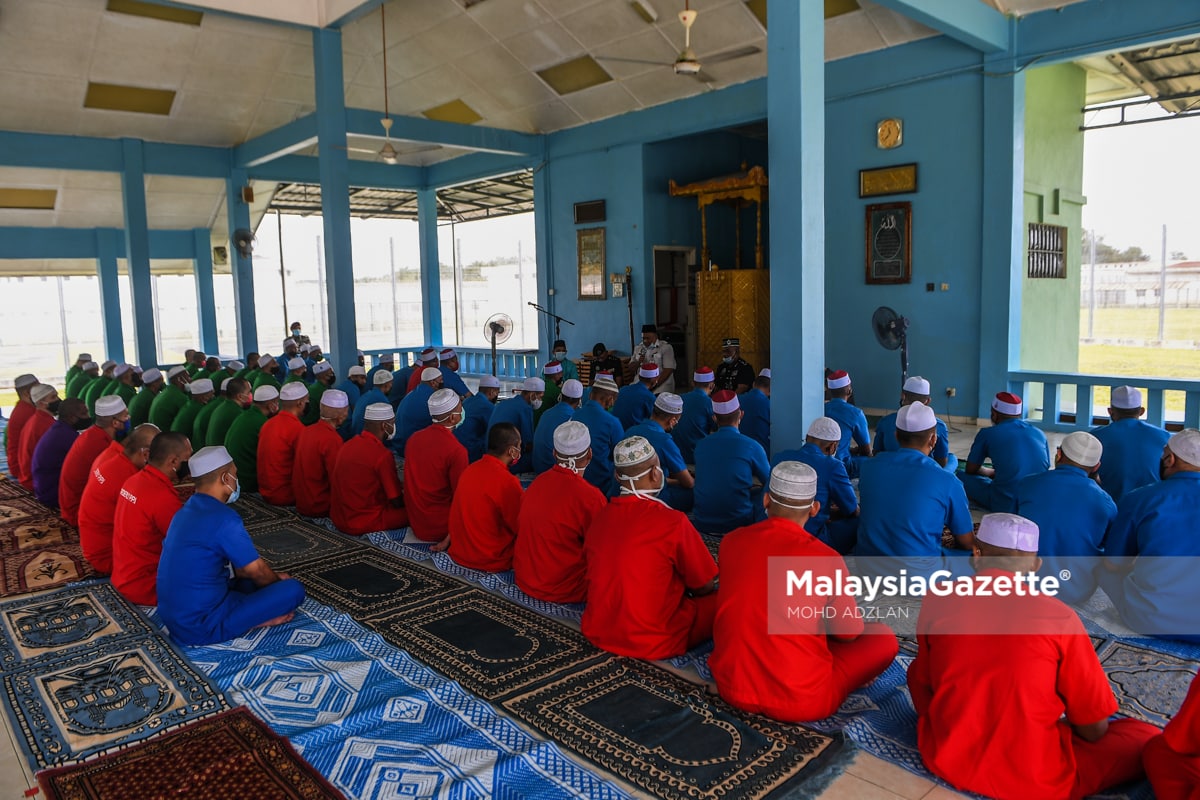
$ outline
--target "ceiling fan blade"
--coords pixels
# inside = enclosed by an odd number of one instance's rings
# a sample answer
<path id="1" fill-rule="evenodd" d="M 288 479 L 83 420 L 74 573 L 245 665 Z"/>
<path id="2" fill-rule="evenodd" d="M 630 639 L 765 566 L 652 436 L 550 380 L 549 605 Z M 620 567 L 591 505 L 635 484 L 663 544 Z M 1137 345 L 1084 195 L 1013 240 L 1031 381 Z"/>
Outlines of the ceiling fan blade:
<path id="1" fill-rule="evenodd" d="M 762 52 L 761 47 L 750 45 L 726 50 L 716 54 L 705 56 L 703 60 L 707 64 L 713 64 L 742 58 Z"/>
<path id="2" fill-rule="evenodd" d="M 598 56 L 594 56 L 596 60 L 607 61 L 655 66 L 672 66 L 673 62 L 658 61 L 608 56 Z"/>
<path id="3" fill-rule="evenodd" d="M 698 81 L 705 84 L 710 84 L 717 83 L 719 79 L 702 70 L 700 72 L 696 73 L 691 76 Z"/>

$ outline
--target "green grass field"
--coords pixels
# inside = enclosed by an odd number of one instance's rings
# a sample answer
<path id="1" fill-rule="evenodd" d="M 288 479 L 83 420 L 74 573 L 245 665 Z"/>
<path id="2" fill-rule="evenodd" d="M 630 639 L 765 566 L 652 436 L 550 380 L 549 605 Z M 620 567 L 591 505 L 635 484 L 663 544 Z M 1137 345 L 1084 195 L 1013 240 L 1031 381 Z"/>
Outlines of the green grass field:
<path id="1" fill-rule="evenodd" d="M 1187 349 L 1081 344 L 1077 372 L 1085 374 L 1172 378 L 1200 379 L 1200 349 Z M 1097 308 L 1094 323 L 1094 338 L 1131 338 L 1152 339 L 1157 337 L 1158 311 L 1154 308 Z M 1200 341 L 1200 309 L 1168 309 L 1165 318 L 1165 333 L 1168 340 Z M 1168 411 L 1183 412 L 1185 400 L 1183 392 L 1166 392 L 1164 400 Z M 1109 400 L 1109 388 L 1097 386 L 1094 392 L 1094 403 L 1107 407 Z M 1087 309 L 1081 310 L 1081 338 L 1087 333 Z"/>
<path id="2" fill-rule="evenodd" d="M 1093 339 L 1156 339 L 1158 334 L 1158 308 L 1096 308 L 1093 329 Z M 1187 308 L 1177 309 L 1167 308 L 1165 312 L 1164 338 L 1171 340 L 1200 341 L 1200 308 Z M 1082 308 L 1080 314 L 1080 338 L 1087 337 L 1088 325 L 1088 309 Z"/>

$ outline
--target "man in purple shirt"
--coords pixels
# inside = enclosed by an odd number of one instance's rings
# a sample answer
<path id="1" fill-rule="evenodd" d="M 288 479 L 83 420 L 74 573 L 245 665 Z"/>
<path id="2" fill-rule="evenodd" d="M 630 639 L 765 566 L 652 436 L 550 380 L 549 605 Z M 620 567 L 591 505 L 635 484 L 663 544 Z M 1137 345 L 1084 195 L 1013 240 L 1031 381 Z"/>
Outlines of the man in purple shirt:
<path id="1" fill-rule="evenodd" d="M 33 454 L 32 469 L 34 491 L 38 500 L 48 507 L 57 509 L 61 470 L 67 454 L 81 431 L 91 426 L 92 421 L 88 414 L 85 402 L 79 399 L 67 399 L 61 402 L 56 420 L 38 442 Z"/>

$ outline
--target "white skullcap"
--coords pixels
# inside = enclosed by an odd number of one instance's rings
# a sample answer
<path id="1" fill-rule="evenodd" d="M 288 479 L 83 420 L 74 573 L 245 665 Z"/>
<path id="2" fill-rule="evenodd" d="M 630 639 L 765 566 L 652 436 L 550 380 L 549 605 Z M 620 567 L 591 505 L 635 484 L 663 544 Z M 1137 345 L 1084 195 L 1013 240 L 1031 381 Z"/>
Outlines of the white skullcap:
<path id="1" fill-rule="evenodd" d="M 260 355 L 259 363 L 259 367 L 262 368 L 267 364 L 275 362 L 275 357 L 268 353 L 264 353 Z"/>
<path id="2" fill-rule="evenodd" d="M 199 477 L 209 474 L 231 463 L 233 459 L 224 446 L 208 446 L 194 452 L 188 459 L 189 470 L 192 476 Z"/>
<path id="3" fill-rule="evenodd" d="M 446 388 L 442 388 L 434 392 L 427 400 L 427 406 L 431 416 L 440 416 L 448 414 L 454 410 L 460 401 L 460 398 L 454 390 Z"/>
<path id="4" fill-rule="evenodd" d="M 221 380 L 219 387 L 220 391 L 222 392 L 226 391 L 226 388 L 229 382 L 234 379 L 232 376 L 225 378 Z"/>
<path id="5" fill-rule="evenodd" d="M 134 365 L 133 370 L 136 374 L 141 375 L 142 373 L 142 368 L 139 366 Z"/>
<path id="6" fill-rule="evenodd" d="M 293 358 L 286 363 L 289 371 L 306 368 L 307 366 L 306 362 L 300 358 Z"/>
<path id="7" fill-rule="evenodd" d="M 163 377 L 161 371 L 157 368 L 152 367 L 144 371 L 142 375 L 143 383 L 148 384 L 159 380 Z"/>
<path id="8" fill-rule="evenodd" d="M 769 379 L 772 377 L 771 368 L 763 368 L 758 372 L 758 377 L 764 377 Z"/>
<path id="9" fill-rule="evenodd" d="M 1093 468 L 1100 462 L 1103 449 L 1102 443 L 1092 434 L 1081 431 L 1075 431 L 1066 436 L 1061 443 L 1060 447 L 1064 456 L 1073 462 L 1085 468 Z"/>
<path id="10" fill-rule="evenodd" d="M 660 370 L 657 364 L 651 363 L 642 365 L 638 372 L 640 378 L 651 379 L 659 377 L 660 373 Z"/>
<path id="11" fill-rule="evenodd" d="M 275 387 L 268 385 L 264 385 L 255 389 L 252 396 L 253 402 L 267 402 L 279 398 L 279 392 Z"/>
<path id="12" fill-rule="evenodd" d="M 922 402 L 915 402 L 901 408 L 897 413 L 896 422 L 896 429 L 907 432 L 921 432 L 929 430 L 937 426 L 936 415 L 932 408 Z"/>
<path id="13" fill-rule="evenodd" d="M 382 369 L 375 372 L 373 379 L 373 386 L 380 386 L 394 381 L 394 376 L 392 372 Z"/>
<path id="14" fill-rule="evenodd" d="M 281 347 L 285 350 L 289 347 L 298 347 L 297 342 L 290 337 L 289 337 L 282 340 Z"/>
<path id="15" fill-rule="evenodd" d="M 693 375 L 693 381 L 696 383 L 707 383 L 715 381 L 715 374 L 710 367 L 704 366 L 696 370 Z"/>
<path id="16" fill-rule="evenodd" d="M 314 365 L 313 370 L 314 375 L 319 375 L 332 370 L 332 365 L 325 361 L 321 361 Z"/>
<path id="17" fill-rule="evenodd" d="M 1200 430 L 1194 429 L 1184 429 L 1171 436 L 1167 443 L 1169 448 L 1177 457 L 1194 466 L 1200 466 Z"/>
<path id="18" fill-rule="evenodd" d="M 729 390 L 721 390 L 714 394 L 712 400 L 712 406 L 715 414 L 728 414 L 740 409 L 740 403 L 736 394 Z"/>
<path id="19" fill-rule="evenodd" d="M 423 363 L 430 363 L 438 361 L 437 354 L 437 350 L 431 346 L 421 351 L 419 355 L 420 361 Z"/>
<path id="20" fill-rule="evenodd" d="M 295 381 L 284 385 L 279 392 L 280 399 L 284 401 L 294 401 L 302 399 L 308 395 L 308 390 L 303 382 Z"/>
<path id="21" fill-rule="evenodd" d="M 328 389 L 320 396 L 320 405 L 332 408 L 347 408 L 349 405 L 348 395 L 343 391 L 335 389 Z"/>
<path id="22" fill-rule="evenodd" d="M 114 376 L 119 377 L 124 375 L 132 370 L 132 365 L 127 363 L 123 363 L 116 366 L 114 370 Z"/>
<path id="23" fill-rule="evenodd" d="M 664 392 L 657 396 L 654 403 L 654 407 L 659 410 L 668 414 L 675 415 L 681 414 L 683 410 L 683 404 L 682 400 L 678 395 L 668 392 Z"/>
<path id="24" fill-rule="evenodd" d="M 420 381 L 423 383 L 430 382 L 443 376 L 441 372 L 437 367 L 426 367 L 421 372 Z"/>
<path id="25" fill-rule="evenodd" d="M 930 395 L 930 384 L 928 380 L 920 376 L 911 376 L 903 383 L 903 391 L 910 394 L 924 396 Z"/>
<path id="26" fill-rule="evenodd" d="M 117 363 L 113 360 L 105 360 L 101 365 L 101 370 L 105 371 L 111 368 L 115 368 Z"/>
<path id="27" fill-rule="evenodd" d="M 448 361 L 457 358 L 457 352 L 452 348 L 446 348 L 440 351 L 439 355 L 440 361 Z"/>
<path id="28" fill-rule="evenodd" d="M 484 375 L 479 379 L 478 388 L 500 388 L 500 381 L 496 376 L 488 375 Z"/>
<path id="29" fill-rule="evenodd" d="M 94 361 L 90 361 L 83 365 L 82 369 L 85 371 L 89 371 L 94 370 L 98 371 L 100 368 L 98 363 Z"/>
<path id="30" fill-rule="evenodd" d="M 798 461 L 782 461 L 771 470 L 769 484 L 769 490 L 772 495 L 785 498 L 808 501 L 815 497 L 817 489 L 817 474 L 811 466 Z"/>
<path id="31" fill-rule="evenodd" d="M 1136 409 L 1142 407 L 1142 395 L 1139 389 L 1131 386 L 1120 386 L 1112 389 L 1110 402 L 1113 408 L 1128 410 Z"/>
<path id="32" fill-rule="evenodd" d="M 810 425 L 807 431 L 807 436 L 823 441 L 832 442 L 840 442 L 841 438 L 841 429 L 839 424 L 831 418 L 823 416 L 814 420 Z"/>
<path id="33" fill-rule="evenodd" d="M 524 380 L 521 391 L 526 392 L 544 392 L 545 388 L 545 383 L 543 379 L 535 377 L 529 377 Z"/>
<path id="34" fill-rule="evenodd" d="M 182 366 L 174 366 L 169 369 L 167 375 L 168 380 L 172 380 L 176 377 L 186 372 L 186 368 Z"/>
<path id="35" fill-rule="evenodd" d="M 107 395 L 96 400 L 95 407 L 95 413 L 97 417 L 114 417 L 126 411 L 127 409 L 126 404 L 120 396 L 116 395 Z"/>
<path id="36" fill-rule="evenodd" d="M 642 436 L 632 436 L 618 442 L 614 449 L 614 464 L 616 468 L 632 466 L 648 461 L 656 456 L 655 448 Z"/>
<path id="37" fill-rule="evenodd" d="M 392 407 L 389 403 L 372 403 L 367 406 L 365 410 L 365 419 L 372 421 L 386 421 L 391 420 L 395 417 L 395 413 Z"/>
<path id="38" fill-rule="evenodd" d="M 619 389 L 612 377 L 605 375 L 601 375 L 594 379 L 592 385 L 592 390 L 598 390 L 596 389 L 617 393 Z"/>
<path id="39" fill-rule="evenodd" d="M 849 374 L 846 371 L 840 370 L 830 374 L 827 379 L 826 383 L 828 388 L 833 389 L 843 388 L 850 385 L 851 381 Z"/>
<path id="40" fill-rule="evenodd" d="M 77 361 L 81 361 L 86 362 L 92 360 L 92 355 L 89 353 L 80 353 L 77 358 Z"/>
<path id="41" fill-rule="evenodd" d="M 360 357 L 365 357 L 365 353 L 363 350 L 359 349 L 357 351 L 357 356 Z"/>
<path id="42" fill-rule="evenodd" d="M 348 377 L 353 377 L 360 376 L 365 377 L 366 371 L 364 367 L 360 365 L 354 365 L 349 368 L 348 373 Z"/>
<path id="43" fill-rule="evenodd" d="M 583 395 L 583 386 L 581 382 L 575 379 L 568 379 L 562 384 L 561 393 L 564 397 L 571 399 L 580 399 Z"/>
<path id="44" fill-rule="evenodd" d="M 563 456 L 577 456 L 585 452 L 590 446 L 591 439 L 589 430 L 585 424 L 569 420 L 556 427 L 553 433 L 553 447 L 555 452 Z"/>
<path id="45" fill-rule="evenodd" d="M 54 387 L 46 384 L 38 384 L 31 390 L 30 395 L 33 402 L 36 403 L 46 398 L 56 395 L 57 391 Z"/>
<path id="46" fill-rule="evenodd" d="M 14 381 L 14 388 L 20 389 L 32 386 L 38 383 L 38 379 L 32 374 L 25 373 L 16 377 Z"/>
<path id="47" fill-rule="evenodd" d="M 236 372 L 244 369 L 245 367 L 244 363 L 240 361 L 234 360 L 226 364 L 225 367 Z"/>
<path id="48" fill-rule="evenodd" d="M 214 391 L 213 382 L 207 378 L 195 380 L 189 384 L 188 391 L 193 395 L 198 395 Z"/>
<path id="49" fill-rule="evenodd" d="M 1015 514 L 1005 513 L 992 513 L 984 516 L 975 535 L 977 540 L 998 547 L 1029 553 L 1037 553 L 1039 542 L 1039 528 L 1035 522 Z"/>
<path id="50" fill-rule="evenodd" d="M 1002 414 L 1013 416 L 1021 415 L 1022 409 L 1022 400 L 1017 396 L 1008 392 L 997 393 L 992 403 L 992 408 Z"/>
<path id="51" fill-rule="evenodd" d="M 312 348 L 310 344 L 302 344 L 299 349 L 301 353 L 306 353 L 304 354 L 310 353 Z"/>
<path id="52" fill-rule="evenodd" d="M 556 361 L 551 361 L 543 366 L 543 374 L 548 375 L 553 375 L 563 373 L 563 368 L 560 362 Z"/>

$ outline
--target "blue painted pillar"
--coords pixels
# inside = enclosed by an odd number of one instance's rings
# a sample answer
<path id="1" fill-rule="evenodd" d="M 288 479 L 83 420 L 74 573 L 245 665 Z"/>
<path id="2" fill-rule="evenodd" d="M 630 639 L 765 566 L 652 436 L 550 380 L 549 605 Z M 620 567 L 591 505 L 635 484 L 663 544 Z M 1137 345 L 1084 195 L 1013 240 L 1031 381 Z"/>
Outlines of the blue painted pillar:
<path id="1" fill-rule="evenodd" d="M 823 415 L 825 338 L 825 92 L 823 4 L 811 2 L 773 2 L 768 5 L 769 22 L 767 99 L 771 201 L 768 205 L 771 314 L 772 405 L 790 412 L 773 414 L 771 436 L 775 450 L 801 446 L 810 421 Z"/>
<path id="2" fill-rule="evenodd" d="M 316 29 L 313 38 L 319 157 L 318 168 L 321 187 L 326 285 L 329 325 L 330 348 L 334 366 L 342 373 L 357 361 L 357 341 L 350 219 L 348 160 L 341 32 L 333 29 Z"/>
<path id="3" fill-rule="evenodd" d="M 556 286 L 549 255 L 552 251 L 552 210 L 549 174 L 551 166 L 548 162 L 543 148 L 543 166 L 533 173 L 534 220 L 537 273 L 537 296 L 542 305 L 556 314 L 556 296 L 561 287 Z M 552 350 L 554 328 L 552 319 L 539 313 L 540 351 L 544 354 Z M 578 351 L 581 341 L 572 342 L 569 333 L 573 327 L 564 325 L 563 338 L 568 341 L 572 352 Z"/>
<path id="4" fill-rule="evenodd" d="M 243 357 L 249 352 L 259 350 L 256 316 L 254 282 L 252 258 L 241 256 L 234 244 L 234 232 L 240 229 L 251 230 L 250 208 L 242 199 L 242 189 L 247 183 L 246 170 L 233 169 L 227 180 L 226 197 L 227 222 L 229 233 L 228 253 L 233 280 L 235 310 L 237 325 L 237 343 L 238 355 Z"/>
<path id="5" fill-rule="evenodd" d="M 980 332 L 978 406 L 978 417 L 989 417 L 991 396 L 1008 388 L 1008 372 L 1019 368 L 1023 266 L 1024 109 L 1025 99 L 1025 72 L 1019 71 L 1011 55 L 985 59 L 983 86 L 983 162 Z"/>
<path id="6" fill-rule="evenodd" d="M 439 348 L 443 341 L 439 256 L 437 226 L 437 207 L 436 188 L 424 188 L 417 191 L 420 252 L 420 275 L 423 311 L 423 327 L 425 343 Z M 520 315 L 514 314 L 516 320 Z"/>
<path id="7" fill-rule="evenodd" d="M 206 354 L 212 355 L 219 352 L 216 317 L 211 241 L 208 229 L 198 228 L 193 230 L 194 242 L 194 272 L 196 288 L 200 345 Z"/>
<path id="8" fill-rule="evenodd" d="M 122 139 L 123 160 L 122 181 L 126 259 L 131 282 L 131 298 L 134 314 L 135 348 L 139 364 L 146 368 L 157 365 L 158 359 L 155 331 L 155 313 L 150 262 L 143 146 L 142 140 Z"/>
<path id="9" fill-rule="evenodd" d="M 100 287 L 100 294 L 105 346 L 104 355 L 109 359 L 120 362 L 125 361 L 125 354 L 119 286 L 118 263 L 118 255 L 119 249 L 116 231 L 109 229 L 96 229 L 97 261 L 97 275 Z"/>

